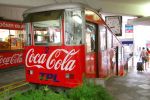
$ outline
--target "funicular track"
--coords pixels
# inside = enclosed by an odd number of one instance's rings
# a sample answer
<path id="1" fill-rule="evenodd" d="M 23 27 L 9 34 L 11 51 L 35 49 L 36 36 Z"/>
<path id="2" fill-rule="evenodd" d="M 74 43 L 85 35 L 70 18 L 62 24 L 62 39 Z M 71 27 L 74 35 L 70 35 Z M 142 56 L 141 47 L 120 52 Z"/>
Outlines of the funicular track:
<path id="1" fill-rule="evenodd" d="M 8 100 L 15 95 L 17 91 L 20 92 L 25 92 L 31 89 L 31 87 L 28 82 L 27 82 L 24 80 L 20 81 L 14 82 L 13 83 L 6 85 L 2 86 L 1 88 L 0 86 L 0 100 Z"/>

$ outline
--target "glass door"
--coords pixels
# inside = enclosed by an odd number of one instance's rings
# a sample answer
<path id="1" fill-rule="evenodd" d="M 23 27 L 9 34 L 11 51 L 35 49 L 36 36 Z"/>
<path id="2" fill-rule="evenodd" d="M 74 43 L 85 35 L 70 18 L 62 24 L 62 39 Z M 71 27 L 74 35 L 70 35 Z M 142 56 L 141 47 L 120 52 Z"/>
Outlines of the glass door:
<path id="1" fill-rule="evenodd" d="M 97 51 L 98 47 L 97 44 L 97 40 L 98 36 L 97 35 L 97 26 L 96 24 L 87 22 L 86 25 L 86 53 L 87 51 L 86 56 L 86 72 L 88 77 L 96 77 L 97 75 L 96 68 L 97 70 Z"/>

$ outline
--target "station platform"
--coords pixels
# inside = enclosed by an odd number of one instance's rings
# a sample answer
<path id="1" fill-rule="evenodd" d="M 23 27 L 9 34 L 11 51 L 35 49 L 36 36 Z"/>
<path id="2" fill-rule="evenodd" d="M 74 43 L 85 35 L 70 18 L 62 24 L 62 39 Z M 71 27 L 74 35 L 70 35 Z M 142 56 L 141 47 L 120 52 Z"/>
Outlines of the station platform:
<path id="1" fill-rule="evenodd" d="M 116 100 L 150 100 L 150 65 L 147 69 L 147 70 L 142 71 L 138 71 L 136 70 L 136 66 L 129 68 L 129 71 L 126 76 L 122 77 L 115 77 L 111 78 L 106 81 L 105 80 L 105 85 L 106 87 L 113 96 L 115 96 Z"/>

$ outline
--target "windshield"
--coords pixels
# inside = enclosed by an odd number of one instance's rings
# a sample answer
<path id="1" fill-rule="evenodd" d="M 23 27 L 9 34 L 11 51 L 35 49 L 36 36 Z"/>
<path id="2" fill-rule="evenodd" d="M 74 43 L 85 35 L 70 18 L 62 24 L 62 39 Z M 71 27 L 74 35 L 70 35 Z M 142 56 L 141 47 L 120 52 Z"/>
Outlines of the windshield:
<path id="1" fill-rule="evenodd" d="M 34 41 L 34 45 L 56 45 L 61 44 L 61 20 L 63 16 L 63 10 L 60 10 L 56 11 L 48 11 L 44 12 L 32 13 L 26 16 L 25 15 L 24 22 L 26 23 L 25 27 L 26 25 L 26 39 L 27 43 L 25 44 L 30 45 L 32 40 L 31 39 L 31 33 L 35 34 L 34 35 L 33 37 Z"/>

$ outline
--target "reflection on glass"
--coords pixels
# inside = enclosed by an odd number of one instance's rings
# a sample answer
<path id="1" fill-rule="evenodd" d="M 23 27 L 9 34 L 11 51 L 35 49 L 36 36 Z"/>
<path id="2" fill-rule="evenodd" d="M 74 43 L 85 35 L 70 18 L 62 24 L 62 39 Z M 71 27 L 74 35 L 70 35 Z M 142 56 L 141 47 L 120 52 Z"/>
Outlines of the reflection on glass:
<path id="1" fill-rule="evenodd" d="M 100 38 L 101 46 L 101 50 L 105 50 L 106 48 L 106 28 L 103 26 L 101 26 L 99 27 L 100 31 L 99 29 L 100 34 Z"/>
<path id="2" fill-rule="evenodd" d="M 23 47 L 23 31 L 21 30 L 14 30 L 4 29 L 0 29 L 1 36 L 0 39 L 0 50 L 11 50 L 22 49 Z"/>
<path id="3" fill-rule="evenodd" d="M 96 32 L 95 34 L 96 30 L 96 29 L 95 25 L 88 23 L 86 25 L 86 38 L 87 48 L 87 52 L 91 52 L 95 50 L 95 36 Z"/>
<path id="4" fill-rule="evenodd" d="M 60 35 L 61 37 L 60 32 L 60 24 L 59 20 L 48 20 L 50 21 L 45 21 L 35 22 L 33 23 L 34 31 L 34 37 L 35 45 L 55 45 L 60 43 L 61 42 Z"/>
<path id="5" fill-rule="evenodd" d="M 18 30 L 10 30 L 10 39 L 11 45 L 11 49 L 22 49 L 23 45 L 23 42 L 22 44 L 23 40 L 22 34 L 23 35 L 22 31 Z"/>
<path id="6" fill-rule="evenodd" d="M 78 45 L 83 43 L 84 42 L 83 35 L 83 23 L 82 19 L 83 20 L 82 18 L 83 14 L 81 10 L 66 10 L 65 13 L 65 44 L 70 45 Z"/>
<path id="7" fill-rule="evenodd" d="M 34 33 L 33 40 L 34 38 L 33 42 L 34 41 L 33 45 L 60 45 L 61 43 L 61 26 L 62 18 L 64 14 L 64 10 L 54 10 L 52 11 L 38 12 L 26 15 L 25 17 L 24 15 L 24 21 L 26 24 L 26 32 L 27 36 L 26 41 L 28 42 L 27 45 L 31 45 L 32 38 L 30 37 L 32 36 L 31 33 Z"/>
<path id="8" fill-rule="evenodd" d="M 10 49 L 10 42 L 8 41 L 9 37 L 9 30 L 7 29 L 0 29 L 0 35 L 1 33 L 0 42 L 0 50 L 5 50 Z"/>
<path id="9" fill-rule="evenodd" d="M 24 38 L 25 42 L 26 47 L 27 46 L 31 45 L 31 34 L 30 29 L 31 31 L 30 27 L 31 29 L 30 24 L 31 23 L 26 23 L 25 26 L 25 32 L 24 30 L 25 34 Z"/>

